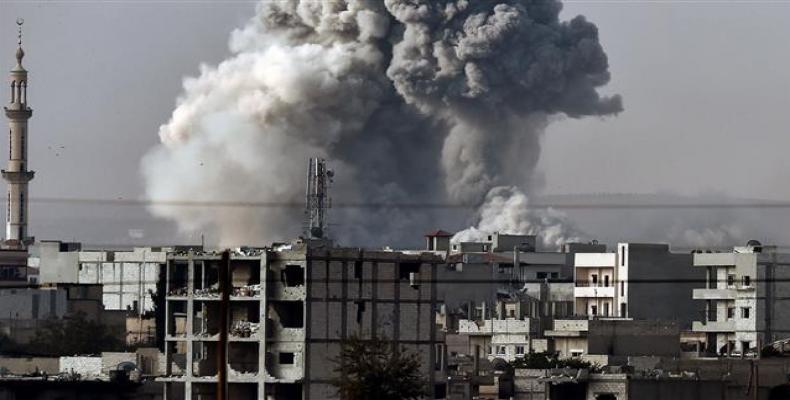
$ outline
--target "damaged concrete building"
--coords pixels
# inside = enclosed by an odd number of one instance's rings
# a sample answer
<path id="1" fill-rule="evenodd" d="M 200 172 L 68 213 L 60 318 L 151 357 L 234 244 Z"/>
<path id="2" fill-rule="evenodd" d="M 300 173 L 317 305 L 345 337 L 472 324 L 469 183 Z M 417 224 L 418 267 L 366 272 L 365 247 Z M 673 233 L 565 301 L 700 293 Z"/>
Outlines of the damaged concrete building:
<path id="1" fill-rule="evenodd" d="M 438 303 L 435 278 L 443 259 L 435 255 L 329 247 L 325 241 L 307 240 L 269 248 L 239 249 L 223 257 L 221 253 L 192 251 L 168 254 L 166 268 L 166 350 L 165 399 L 208 399 L 217 396 L 218 381 L 226 379 L 228 399 L 327 399 L 336 397 L 335 388 L 329 383 L 334 377 L 332 358 L 339 354 L 342 340 L 353 335 L 363 338 L 376 334 L 387 337 L 396 345 L 421 356 L 421 373 L 430 383 L 429 389 L 443 394 L 445 380 L 441 374 L 444 337 L 436 330 L 435 313 Z M 226 339 L 221 328 L 226 322 Z M 227 283 L 221 291 L 223 278 Z"/>

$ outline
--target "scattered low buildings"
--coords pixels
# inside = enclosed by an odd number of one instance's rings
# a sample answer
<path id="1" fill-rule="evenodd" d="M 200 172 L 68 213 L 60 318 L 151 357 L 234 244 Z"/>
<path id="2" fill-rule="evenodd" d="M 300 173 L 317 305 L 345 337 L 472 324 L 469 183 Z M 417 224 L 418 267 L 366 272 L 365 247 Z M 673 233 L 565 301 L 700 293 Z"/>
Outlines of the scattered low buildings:
<path id="1" fill-rule="evenodd" d="M 119 340 L 126 341 L 126 317 L 124 312 L 105 310 L 102 301 L 102 285 L 66 284 L 17 289 L 7 288 L 0 288 L 0 332 L 16 343 L 21 344 L 29 343 L 35 335 L 36 331 L 42 327 L 51 319 L 59 319 L 82 312 L 87 320 L 100 322 L 116 335 Z"/>

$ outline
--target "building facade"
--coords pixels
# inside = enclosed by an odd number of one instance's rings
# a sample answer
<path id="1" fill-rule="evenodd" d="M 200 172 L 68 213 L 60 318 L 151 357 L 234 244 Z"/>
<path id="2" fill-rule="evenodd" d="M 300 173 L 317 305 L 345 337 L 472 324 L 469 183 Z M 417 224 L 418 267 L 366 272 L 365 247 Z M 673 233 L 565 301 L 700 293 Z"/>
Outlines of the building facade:
<path id="1" fill-rule="evenodd" d="M 704 310 L 699 321 L 693 322 L 693 331 L 706 334 L 705 352 L 712 355 L 745 354 L 756 354 L 760 348 L 773 342 L 790 336 L 790 255 L 776 252 L 774 248 L 751 241 L 748 246 L 736 247 L 730 252 L 698 252 L 693 255 L 694 269 L 704 271 L 706 285 L 692 291 L 694 299 L 704 302 Z"/>
<path id="2" fill-rule="evenodd" d="M 247 249 L 230 253 L 224 266 L 222 254 L 199 252 L 168 255 L 166 270 L 166 360 L 166 399 L 215 397 L 219 375 L 227 376 L 229 399 L 331 399 L 337 396 L 330 382 L 334 377 L 332 358 L 339 355 L 342 341 L 352 336 L 367 338 L 374 334 L 388 338 L 396 345 L 420 356 L 422 373 L 430 382 L 429 390 L 443 390 L 440 370 L 444 339 L 436 329 L 435 312 L 439 302 L 436 296 L 435 277 L 442 259 L 432 254 L 415 255 L 389 251 L 371 251 L 349 248 L 333 248 L 311 241 L 264 249 Z M 227 345 L 221 344 L 223 323 L 228 323 Z M 228 279 L 227 290 L 222 291 L 220 279 Z M 222 294 L 229 292 L 225 306 Z"/>
<path id="3" fill-rule="evenodd" d="M 687 253 L 672 253 L 667 244 L 618 243 L 615 253 L 577 253 L 574 260 L 575 280 L 574 298 L 576 314 L 581 316 L 611 318 L 615 317 L 636 319 L 677 320 L 682 329 L 690 329 L 692 321 L 696 319 L 702 309 L 702 304 L 688 295 L 694 288 L 704 287 L 704 275 L 702 271 L 692 269 L 692 255 Z"/>
<path id="4" fill-rule="evenodd" d="M 133 311 L 138 316 L 154 310 L 152 294 L 156 294 L 160 271 L 165 265 L 167 252 L 176 248 L 138 247 L 126 250 L 99 250 L 83 249 L 79 243 L 71 243 L 56 241 L 40 241 L 30 246 L 30 266 L 38 268 L 40 284 L 74 283 L 102 285 L 104 307 L 109 310 L 120 310 Z"/>

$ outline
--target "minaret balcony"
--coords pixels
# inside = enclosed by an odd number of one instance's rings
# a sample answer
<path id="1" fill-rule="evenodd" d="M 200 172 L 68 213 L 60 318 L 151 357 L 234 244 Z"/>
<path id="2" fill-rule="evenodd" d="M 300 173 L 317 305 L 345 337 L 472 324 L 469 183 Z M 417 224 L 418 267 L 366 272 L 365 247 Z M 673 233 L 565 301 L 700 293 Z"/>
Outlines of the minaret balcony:
<path id="1" fill-rule="evenodd" d="M 20 104 L 20 107 L 24 108 L 19 108 L 11 107 L 13 108 L 4 107 L 5 113 L 8 119 L 15 120 L 27 119 L 31 118 L 33 110 L 26 106 Z"/>
<path id="2" fill-rule="evenodd" d="M 10 171 L 2 170 L 2 176 L 5 181 L 9 183 L 27 183 L 34 178 L 35 171 Z"/>

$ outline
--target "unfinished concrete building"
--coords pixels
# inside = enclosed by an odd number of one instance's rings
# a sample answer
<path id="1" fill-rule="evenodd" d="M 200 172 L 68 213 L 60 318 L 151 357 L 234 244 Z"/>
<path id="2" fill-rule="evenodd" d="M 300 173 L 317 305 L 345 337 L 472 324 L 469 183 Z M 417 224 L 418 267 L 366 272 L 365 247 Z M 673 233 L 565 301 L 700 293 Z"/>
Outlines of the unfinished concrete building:
<path id="1" fill-rule="evenodd" d="M 443 338 L 436 330 L 434 313 L 437 305 L 435 278 L 441 258 L 432 254 L 409 254 L 387 251 L 370 251 L 353 248 L 330 248 L 321 240 L 262 249 L 250 249 L 232 252 L 225 261 L 221 253 L 201 252 L 172 253 L 167 256 L 166 356 L 165 399 L 215 399 L 219 390 L 227 390 L 226 399 L 336 399 L 336 390 L 329 382 L 334 376 L 332 358 L 339 354 L 342 340 L 353 335 L 368 339 L 373 334 L 386 336 L 397 346 L 420 355 L 422 374 L 431 382 L 426 397 L 432 397 L 431 391 L 444 392 L 441 370 L 444 355 Z M 227 283 L 222 291 L 223 268 L 227 273 Z M 227 380 L 225 389 L 217 382 Z M 227 329 L 227 337 L 222 331 L 223 324 Z"/>

